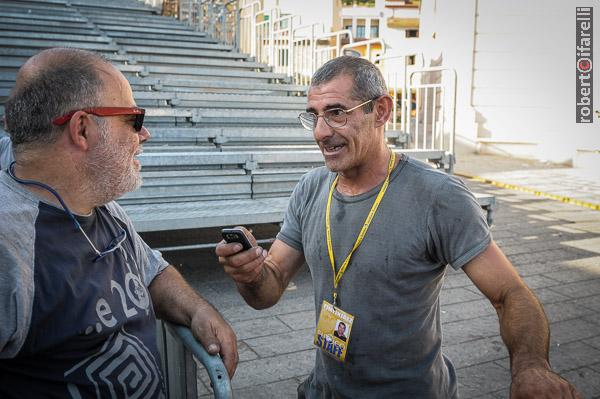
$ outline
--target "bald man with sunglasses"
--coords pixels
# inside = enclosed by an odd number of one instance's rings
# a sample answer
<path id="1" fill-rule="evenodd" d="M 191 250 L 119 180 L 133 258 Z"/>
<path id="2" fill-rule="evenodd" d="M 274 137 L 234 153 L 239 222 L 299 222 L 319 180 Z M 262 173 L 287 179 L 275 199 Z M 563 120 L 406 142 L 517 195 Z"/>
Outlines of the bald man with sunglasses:
<path id="1" fill-rule="evenodd" d="M 22 67 L 5 108 L 6 129 L 10 136 L 15 161 L 0 173 L 0 263 L 2 267 L 0 288 L 0 398 L 119 398 L 124 397 L 163 398 L 166 394 L 156 342 L 156 316 L 188 327 L 211 354 L 220 353 L 231 377 L 234 373 L 238 359 L 235 334 L 216 310 L 193 290 L 159 252 L 150 249 L 136 232 L 130 220 L 114 199 L 139 187 L 141 181 L 139 155 L 150 134 L 143 124 L 145 111 L 136 106 L 127 79 L 109 62 L 95 53 L 72 49 L 51 49 L 34 56 Z"/>

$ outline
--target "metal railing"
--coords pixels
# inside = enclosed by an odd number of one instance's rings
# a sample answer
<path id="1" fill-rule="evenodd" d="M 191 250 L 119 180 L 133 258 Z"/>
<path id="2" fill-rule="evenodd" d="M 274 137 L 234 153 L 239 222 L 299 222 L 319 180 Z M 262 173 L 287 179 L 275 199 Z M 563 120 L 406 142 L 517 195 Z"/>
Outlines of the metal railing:
<path id="1" fill-rule="evenodd" d="M 414 95 L 414 101 L 406 101 L 406 117 L 403 131 L 411 137 L 414 149 L 444 149 L 453 155 L 455 144 L 455 126 L 457 75 L 454 69 L 442 67 L 430 67 L 411 72 L 408 77 L 408 86 L 407 95 L 411 97 Z M 448 122 L 449 127 L 445 128 Z"/>
<path id="2" fill-rule="evenodd" d="M 293 55 L 293 41 L 292 32 L 296 20 L 300 20 L 299 16 L 287 15 L 271 20 L 270 36 L 269 41 L 269 57 L 267 61 L 274 68 L 274 72 L 281 73 L 285 73 L 291 77 L 293 73 L 293 63 L 292 59 Z"/>
<path id="3" fill-rule="evenodd" d="M 343 41 L 352 41 L 352 33 L 348 30 L 344 30 L 328 33 L 323 33 L 323 28 L 321 24 L 314 24 L 306 26 L 299 26 L 292 31 L 292 41 L 291 52 L 292 56 L 291 61 L 291 74 L 296 84 L 304 85 L 308 85 L 312 76 L 317 69 L 326 62 L 342 54 L 341 50 Z"/>
<path id="4" fill-rule="evenodd" d="M 398 132 L 398 139 L 402 138 L 404 147 L 414 150 L 427 150 L 444 151 L 453 156 L 454 152 L 455 132 L 456 70 L 442 67 L 424 67 L 424 56 L 419 52 L 410 54 L 375 57 L 374 62 L 380 69 L 389 89 L 389 93 L 393 100 L 392 116 L 386 126 L 386 130 Z"/>
<path id="5" fill-rule="evenodd" d="M 219 355 L 210 355 L 204 348 L 193 336 L 189 328 L 159 320 L 157 320 L 157 344 L 160 355 L 161 353 L 162 367 L 166 384 L 168 398 L 194 399 L 198 397 L 197 380 L 200 363 L 205 369 L 210 381 L 215 399 L 229 399 L 233 398 L 232 388 L 229 376 Z"/>
<path id="6" fill-rule="evenodd" d="M 341 54 L 353 54 L 369 60 L 373 62 L 375 58 L 384 56 L 385 50 L 385 44 L 383 40 L 379 38 L 355 42 L 351 42 L 345 45 L 341 49 Z"/>
<path id="7" fill-rule="evenodd" d="M 248 1 L 244 4 L 239 6 L 238 12 L 237 46 L 241 51 L 255 57 L 256 61 L 272 66 L 275 72 L 289 74 L 296 84 L 308 84 L 312 75 L 317 68 L 325 62 L 342 54 L 344 49 L 361 51 L 361 56 L 371 59 L 385 51 L 385 45 L 382 40 L 378 39 L 355 43 L 350 30 L 344 30 L 328 33 L 324 32 L 323 24 L 302 25 L 300 17 L 293 15 L 283 15 L 278 7 L 268 10 L 261 9 L 260 1 Z"/>
<path id="8" fill-rule="evenodd" d="M 163 0 L 140 0 L 140 1 L 149 6 L 157 8 L 161 8 L 163 4 Z"/>
<path id="9" fill-rule="evenodd" d="M 238 35 L 239 17 L 237 0 L 179 0 L 177 18 L 195 29 L 195 30 L 205 32 L 211 37 L 223 43 L 231 45 L 237 48 L 239 40 Z"/>
<path id="10" fill-rule="evenodd" d="M 238 13 L 239 13 L 238 38 L 239 42 L 237 43 L 240 50 L 242 52 L 250 55 L 256 57 L 257 47 L 256 31 L 257 27 L 257 15 L 264 14 L 261 8 L 261 5 L 259 1 L 254 1 L 240 7 Z"/>
<path id="11" fill-rule="evenodd" d="M 399 127 L 406 132 L 406 114 L 410 111 L 411 91 L 408 87 L 408 74 L 415 70 L 424 68 L 424 59 L 422 53 L 412 53 L 408 54 L 386 55 L 377 56 L 372 60 L 379 68 L 388 86 L 389 93 L 393 100 L 392 118 L 388 123 L 386 129 L 397 130 Z"/>

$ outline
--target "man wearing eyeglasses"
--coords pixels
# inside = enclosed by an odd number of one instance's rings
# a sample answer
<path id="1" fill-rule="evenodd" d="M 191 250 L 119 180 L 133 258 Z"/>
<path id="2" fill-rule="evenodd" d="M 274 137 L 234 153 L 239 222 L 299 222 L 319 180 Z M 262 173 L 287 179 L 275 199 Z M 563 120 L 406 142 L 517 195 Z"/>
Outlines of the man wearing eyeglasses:
<path id="1" fill-rule="evenodd" d="M 51 49 L 34 56 L 22 68 L 5 108 L 7 129 L 12 141 L 15 162 L 0 174 L 0 266 L 0 398 L 164 398 L 165 391 L 156 342 L 156 316 L 190 327 L 193 333 L 212 354 L 220 353 L 230 375 L 234 373 L 237 363 L 236 337 L 230 327 L 212 306 L 202 299 L 162 257 L 160 253 L 149 248 L 135 231 L 129 218 L 113 200 L 141 185 L 140 164 L 136 158 L 150 134 L 143 125 L 144 110 L 135 106 L 130 86 L 124 76 L 106 60 L 93 53 L 72 49 Z"/>
<path id="2" fill-rule="evenodd" d="M 393 105 L 381 73 L 368 61 L 351 57 L 340 57 L 325 64 L 314 75 L 309 89 L 307 109 L 298 117 L 303 126 L 312 132 L 325 160 L 326 167 L 314 169 L 301 178 L 291 197 L 282 228 L 268 253 L 249 236 L 255 247 L 242 252 L 239 244 L 221 242 L 216 250 L 220 263 L 236 283 L 247 303 L 258 309 L 270 307 L 279 300 L 290 280 L 306 261 L 313 279 L 317 320 L 314 343 L 318 347 L 314 369 L 306 381 L 297 388 L 299 398 L 459 398 L 454 365 L 441 351 L 441 330 L 439 296 L 447 265 L 463 270 L 495 307 L 499 317 L 501 334 L 511 356 L 511 398 L 572 398 L 580 396 L 570 384 L 552 371 L 548 361 L 549 327 L 540 303 L 526 286 L 492 239 L 482 212 L 471 193 L 459 180 L 404 155 L 392 153 L 385 143 L 384 126 L 390 116 Z M 337 319 L 343 319 L 350 327 L 343 343 L 327 337 Z"/>

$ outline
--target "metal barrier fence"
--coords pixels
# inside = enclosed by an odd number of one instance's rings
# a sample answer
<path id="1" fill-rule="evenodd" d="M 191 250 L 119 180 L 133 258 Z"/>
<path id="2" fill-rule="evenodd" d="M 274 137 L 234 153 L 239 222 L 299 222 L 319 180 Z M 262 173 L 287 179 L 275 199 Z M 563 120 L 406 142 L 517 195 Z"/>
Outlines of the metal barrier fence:
<path id="1" fill-rule="evenodd" d="M 455 140 L 455 121 L 456 105 L 457 75 L 454 69 L 442 67 L 431 67 L 411 72 L 408 77 L 408 85 L 410 92 L 415 94 L 414 119 L 411 114 L 406 114 L 404 131 L 410 136 L 413 142 L 413 148 L 422 149 L 446 149 L 450 154 L 454 154 Z M 445 127 L 447 122 L 450 127 Z"/>
<path id="2" fill-rule="evenodd" d="M 248 54 L 254 57 L 257 57 L 257 37 L 255 33 L 257 29 L 257 25 L 256 16 L 263 12 L 261 8 L 261 3 L 258 1 L 254 1 L 240 7 L 239 12 L 239 27 L 238 29 L 239 33 L 238 40 L 239 38 L 238 47 L 241 52 Z M 267 28 L 269 24 L 262 24 Z"/>
<path id="3" fill-rule="evenodd" d="M 345 41 L 352 41 L 352 33 L 348 30 L 344 30 L 328 33 L 323 32 L 323 28 L 321 24 L 312 24 L 314 25 L 296 27 L 293 32 L 292 51 L 293 56 L 291 68 L 292 72 L 292 76 L 296 84 L 308 85 L 312 76 L 317 69 L 326 62 L 342 54 L 342 43 Z"/>
<path id="4" fill-rule="evenodd" d="M 412 99 L 411 91 L 408 87 L 408 74 L 416 70 L 424 68 L 424 60 L 422 54 L 412 53 L 411 54 L 379 56 L 374 58 L 373 62 L 379 67 L 386 82 L 394 105 L 392 112 L 392 117 L 385 128 L 397 131 L 400 127 L 405 132 L 407 127 L 406 120 L 406 115 L 410 113 L 412 105 L 411 103 Z"/>
<path id="5" fill-rule="evenodd" d="M 456 75 L 455 70 L 442 67 L 425 67 L 422 54 L 414 53 L 412 54 L 376 57 L 374 62 L 380 69 L 385 79 L 394 104 L 391 118 L 387 125 L 386 130 L 399 131 L 404 137 L 406 148 L 418 150 L 444 150 L 454 155 L 455 131 Z"/>
<path id="6" fill-rule="evenodd" d="M 205 32 L 211 37 L 223 43 L 232 45 L 237 48 L 239 40 L 239 33 L 238 29 L 239 25 L 238 0 L 179 0 L 177 7 L 177 18 L 192 27 L 196 30 Z"/>

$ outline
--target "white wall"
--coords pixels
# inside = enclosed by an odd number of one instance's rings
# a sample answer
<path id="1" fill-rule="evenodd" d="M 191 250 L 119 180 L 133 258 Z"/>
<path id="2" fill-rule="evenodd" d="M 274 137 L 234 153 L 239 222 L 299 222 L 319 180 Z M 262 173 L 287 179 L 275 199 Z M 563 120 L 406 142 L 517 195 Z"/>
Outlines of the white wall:
<path id="1" fill-rule="evenodd" d="M 456 0 L 438 0 L 436 27 L 445 64 L 454 66 L 459 71 L 459 106 L 457 110 L 460 126 L 457 131 L 467 143 L 474 139 L 487 143 L 482 149 L 561 162 L 571 160 L 579 148 L 600 149 L 600 131 L 592 124 L 575 124 L 575 3 L 559 0 L 459 0 L 462 4 L 458 5 Z M 582 0 L 576 6 L 592 6 L 594 1 Z M 474 112 L 475 130 L 468 129 Z M 597 72 L 595 87 L 600 87 Z M 478 12 L 474 18 L 473 5 Z M 468 32 L 474 28 L 475 34 Z M 595 51 L 599 55 L 596 42 Z M 596 104 L 600 99 L 596 94 Z"/>
<path id="2" fill-rule="evenodd" d="M 301 25 L 309 25 L 315 23 L 320 23 L 324 25 L 324 32 L 330 32 L 333 24 L 333 9 L 334 7 L 333 0 L 304 0 L 300 1 L 296 0 L 265 0 L 264 3 L 265 9 L 273 8 L 278 3 L 282 13 L 286 14 L 299 15 L 301 18 Z"/>
<path id="3" fill-rule="evenodd" d="M 471 106 L 471 83 L 473 79 L 473 55 L 475 20 L 476 0 L 425 0 L 422 4 L 421 26 L 420 39 L 425 54 L 430 60 L 439 58 L 444 66 L 455 69 L 457 73 L 457 103 L 456 122 L 457 142 L 461 148 L 465 146 L 475 148 L 477 135 L 475 121 L 475 113 Z M 449 120 L 451 116 L 447 115 L 445 119 Z M 430 63 L 426 61 L 426 66 Z"/>

